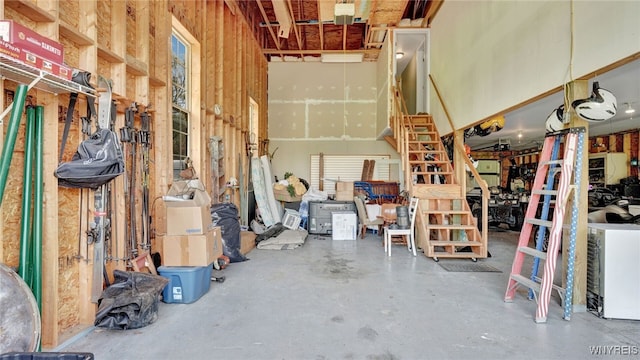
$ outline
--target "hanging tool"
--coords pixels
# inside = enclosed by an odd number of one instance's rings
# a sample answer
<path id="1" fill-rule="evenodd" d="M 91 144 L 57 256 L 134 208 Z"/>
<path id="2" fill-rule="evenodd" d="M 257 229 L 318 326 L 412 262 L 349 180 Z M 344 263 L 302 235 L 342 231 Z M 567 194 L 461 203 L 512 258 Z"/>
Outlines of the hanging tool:
<path id="1" fill-rule="evenodd" d="M 546 322 L 550 298 L 552 289 L 557 290 L 567 303 L 573 299 L 565 297 L 565 290 L 553 285 L 553 280 L 558 252 L 561 241 L 566 206 L 571 189 L 576 187 L 570 184 L 574 167 L 581 168 L 581 163 L 585 129 L 581 127 L 567 129 L 557 132 L 547 134 L 540 156 L 540 160 L 533 185 L 531 198 L 526 213 L 505 295 L 505 302 L 513 301 L 517 287 L 523 285 L 532 290 L 537 301 L 537 307 L 535 315 L 536 324 Z M 521 275 L 522 266 L 526 254 L 545 261 L 542 279 L 534 275 L 534 280 Z M 535 249 L 528 247 L 533 225 L 550 228 L 549 245 L 546 253 L 540 250 L 541 244 Z M 536 214 L 540 200 L 540 195 L 546 195 L 555 196 L 555 204 L 552 222 L 545 218 L 536 218 Z M 560 145 L 559 137 L 564 137 L 564 157 L 560 160 L 552 160 L 552 154 Z M 549 171 L 556 171 L 560 173 L 556 189 L 554 177 L 549 176 L 554 185 L 545 187 L 543 183 Z M 570 231 L 569 247 L 575 249 L 576 231 Z M 573 280 L 573 259 L 569 259 L 568 276 Z M 577 222 L 577 216 L 571 218 L 571 228 L 575 229 Z M 580 180 L 577 173 L 573 184 Z M 574 206 L 577 206 L 577 197 L 574 201 Z M 551 165 L 561 165 L 555 168 Z M 580 156 L 576 156 L 577 149 Z"/>
<path id="2" fill-rule="evenodd" d="M 95 236 L 93 239 L 94 252 L 91 294 L 91 301 L 97 303 L 103 291 L 104 269 L 104 250 L 106 235 L 106 214 L 108 206 L 108 196 L 107 185 L 101 185 L 98 189 L 94 191 L 94 222 Z M 99 76 L 98 83 L 99 88 L 104 89 L 98 100 L 98 129 L 108 129 L 111 117 L 112 101 L 112 88 L 110 82 L 102 76 Z"/>
<path id="3" fill-rule="evenodd" d="M 125 126 L 120 129 L 121 138 L 121 142 L 128 144 L 129 172 L 126 177 L 125 184 L 125 200 L 128 210 L 125 222 L 125 237 L 127 240 L 127 256 L 128 260 L 135 259 L 138 254 L 136 235 L 137 231 L 135 221 L 136 217 L 135 208 L 135 183 L 136 161 L 136 147 L 138 140 L 138 133 L 134 127 L 135 115 L 137 111 L 137 105 L 134 101 L 125 111 Z"/>
<path id="4" fill-rule="evenodd" d="M 141 157 L 142 155 L 142 180 L 142 215 L 142 248 L 147 251 L 151 249 L 150 232 L 149 199 L 149 175 L 150 169 L 149 165 L 150 159 L 151 140 L 150 121 L 150 115 L 148 112 L 149 107 L 148 105 L 144 112 L 141 113 L 141 130 L 139 133 L 139 139 L 142 149 Z"/>

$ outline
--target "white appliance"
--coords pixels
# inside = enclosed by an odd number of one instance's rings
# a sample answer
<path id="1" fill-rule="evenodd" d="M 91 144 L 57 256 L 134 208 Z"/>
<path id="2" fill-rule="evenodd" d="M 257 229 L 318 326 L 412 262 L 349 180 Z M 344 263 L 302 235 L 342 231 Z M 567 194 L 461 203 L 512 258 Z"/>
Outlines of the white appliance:
<path id="1" fill-rule="evenodd" d="M 589 223 L 588 228 L 588 279 L 587 290 L 601 301 L 601 313 L 604 318 L 629 319 L 640 320 L 640 225 L 627 224 Z"/>

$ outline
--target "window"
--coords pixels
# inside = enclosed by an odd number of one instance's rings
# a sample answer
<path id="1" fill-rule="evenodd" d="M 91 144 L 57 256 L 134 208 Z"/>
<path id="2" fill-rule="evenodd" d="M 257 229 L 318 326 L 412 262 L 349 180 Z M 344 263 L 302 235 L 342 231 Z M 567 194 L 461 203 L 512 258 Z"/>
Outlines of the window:
<path id="1" fill-rule="evenodd" d="M 172 141 L 173 167 L 174 179 L 179 178 L 179 173 L 185 166 L 185 160 L 188 156 L 189 152 L 189 127 L 190 123 L 189 81 L 190 69 L 189 48 L 186 42 L 176 34 L 174 32 L 171 36 L 171 55 L 172 103 Z"/>

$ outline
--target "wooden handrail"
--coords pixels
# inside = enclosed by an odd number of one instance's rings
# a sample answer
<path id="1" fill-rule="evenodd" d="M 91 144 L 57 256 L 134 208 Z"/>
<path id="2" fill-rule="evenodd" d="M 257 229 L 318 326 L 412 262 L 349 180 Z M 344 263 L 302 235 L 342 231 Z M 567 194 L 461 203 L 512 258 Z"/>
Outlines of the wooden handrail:
<path id="1" fill-rule="evenodd" d="M 463 143 L 460 139 L 447 108 L 445 103 L 437 86 L 435 80 L 431 74 L 429 74 L 429 79 L 430 79 L 437 96 L 441 104 L 452 130 L 454 141 L 454 151 L 461 153 L 464 161 L 480 186 L 482 199 L 482 235 L 485 239 L 488 235 L 487 231 L 488 213 L 488 206 L 489 192 L 487 183 L 480 175 L 475 168 L 468 157 L 464 148 Z"/>

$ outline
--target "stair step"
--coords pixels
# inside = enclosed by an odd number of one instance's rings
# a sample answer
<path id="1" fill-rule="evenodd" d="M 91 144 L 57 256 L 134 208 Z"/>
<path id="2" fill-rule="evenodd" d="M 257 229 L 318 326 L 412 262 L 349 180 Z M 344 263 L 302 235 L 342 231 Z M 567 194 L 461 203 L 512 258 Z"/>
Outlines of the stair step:
<path id="1" fill-rule="evenodd" d="M 440 140 L 439 139 L 437 140 L 409 140 L 409 144 L 440 144 Z"/>
<path id="2" fill-rule="evenodd" d="M 424 164 L 428 166 L 449 164 L 450 162 L 451 161 L 443 160 L 411 160 L 410 159 L 409 164 L 413 164 L 420 165 Z"/>
<path id="3" fill-rule="evenodd" d="M 436 215 L 440 214 L 447 215 L 471 215 L 471 211 L 459 210 L 424 210 L 423 213 L 431 215 Z"/>
<path id="4" fill-rule="evenodd" d="M 547 259 L 547 253 L 542 251 L 537 250 L 529 247 L 518 247 L 518 251 L 535 257 L 538 258 L 545 260 Z"/>
<path id="5" fill-rule="evenodd" d="M 410 173 L 415 174 L 419 174 L 426 175 L 424 174 L 433 175 L 437 174 L 440 175 L 450 175 L 454 173 L 451 171 L 413 171 Z"/>
<path id="6" fill-rule="evenodd" d="M 412 154 L 417 153 L 415 154 L 433 153 L 437 153 L 442 154 L 446 153 L 446 150 L 432 149 L 409 149 L 408 153 Z"/>
<path id="7" fill-rule="evenodd" d="M 465 199 L 464 194 L 460 185 L 458 184 L 414 184 L 412 188 L 413 188 L 413 195 L 419 198 L 424 199 L 452 200 L 453 199 Z"/>
<path id="8" fill-rule="evenodd" d="M 439 224 L 435 225 L 434 224 L 430 224 L 425 226 L 430 230 L 446 229 L 451 230 L 467 230 L 476 229 L 478 228 L 474 225 L 451 224 Z"/>
<path id="9" fill-rule="evenodd" d="M 465 247 L 463 246 L 477 247 L 482 246 L 482 242 L 470 241 L 454 241 L 441 240 L 437 241 L 430 241 L 428 242 L 430 246 L 456 246 Z"/>
<path id="10" fill-rule="evenodd" d="M 415 130 L 411 133 L 414 135 L 430 135 L 436 137 L 434 138 L 439 138 L 439 135 L 437 131 L 430 130 L 426 130 Z"/>
<path id="11" fill-rule="evenodd" d="M 447 160 L 446 160 L 412 160 L 408 162 L 411 164 L 447 164 L 451 162 Z"/>
<path id="12" fill-rule="evenodd" d="M 530 289 L 535 290 L 533 291 L 539 292 L 540 288 L 540 284 L 530 279 L 518 274 L 512 274 L 511 273 L 510 278 L 518 283 L 523 285 Z"/>

